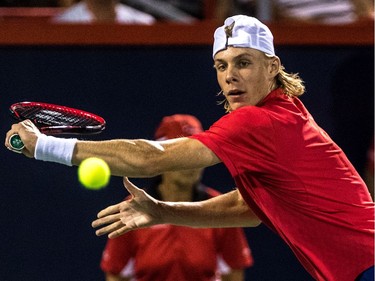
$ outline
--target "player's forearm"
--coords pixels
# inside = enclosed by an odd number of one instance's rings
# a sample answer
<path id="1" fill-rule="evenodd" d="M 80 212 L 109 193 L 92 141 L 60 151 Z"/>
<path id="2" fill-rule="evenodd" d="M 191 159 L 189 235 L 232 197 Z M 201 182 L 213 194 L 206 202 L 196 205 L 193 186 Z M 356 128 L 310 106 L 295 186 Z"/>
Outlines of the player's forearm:
<path id="1" fill-rule="evenodd" d="M 194 227 L 248 227 L 260 225 L 260 221 L 243 200 L 239 192 L 237 190 L 200 202 L 162 202 L 160 203 L 163 210 L 163 217 L 164 223 Z"/>
<path id="2" fill-rule="evenodd" d="M 158 154 L 164 153 L 162 147 L 158 147 L 152 142 L 144 140 L 109 140 L 107 141 L 94 142 L 90 141 L 78 141 L 75 148 L 72 160 L 72 165 L 78 165 L 85 159 L 89 157 L 97 157 L 102 159 L 107 162 L 111 170 L 111 174 L 118 176 L 141 177 L 149 177 L 158 174 L 157 166 L 151 162 L 158 158 Z"/>
<path id="3" fill-rule="evenodd" d="M 78 165 L 85 159 L 89 157 L 97 157 L 101 158 L 107 162 L 113 175 L 119 176 L 136 177 L 149 177 L 157 175 L 167 171 L 188 169 L 203 168 L 221 162 L 208 148 L 206 148 L 203 144 L 196 140 L 185 138 L 180 138 L 172 140 L 160 142 L 141 139 L 133 140 L 112 140 L 96 142 L 84 141 L 77 141 L 72 158 L 72 165 Z"/>

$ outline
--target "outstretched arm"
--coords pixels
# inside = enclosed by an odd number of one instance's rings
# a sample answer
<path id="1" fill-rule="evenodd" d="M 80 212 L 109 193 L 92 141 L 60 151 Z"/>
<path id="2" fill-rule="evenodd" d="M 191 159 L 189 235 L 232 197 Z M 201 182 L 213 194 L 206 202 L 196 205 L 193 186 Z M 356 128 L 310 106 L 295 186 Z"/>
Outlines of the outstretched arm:
<path id="1" fill-rule="evenodd" d="M 111 175 L 133 177 L 151 177 L 168 171 L 201 168 L 204 168 L 221 162 L 215 154 L 207 147 L 197 140 L 188 138 L 181 138 L 164 141 L 153 141 L 141 139 L 129 140 L 131 139 L 121 139 L 101 141 L 83 141 L 71 142 L 67 139 L 61 138 L 45 138 L 30 120 L 27 120 L 13 125 L 6 135 L 5 146 L 10 149 L 9 139 L 11 135 L 18 134 L 21 138 L 25 146 L 22 153 L 28 157 L 35 157 L 35 155 L 39 155 L 38 159 L 71 165 L 78 165 L 85 159 L 89 157 L 97 157 L 101 158 L 107 162 L 111 170 Z M 63 156 L 64 162 L 55 159 L 62 158 L 59 156 Z"/>
<path id="2" fill-rule="evenodd" d="M 167 171 L 204 168 L 221 162 L 213 152 L 199 141 L 185 137 L 163 141 L 154 141 L 142 139 L 133 139 L 135 140 L 121 139 L 96 142 L 90 141 L 78 141 L 73 155 L 72 164 L 77 165 L 86 158 L 95 156 L 103 159 L 110 165 L 112 175 L 132 177 L 150 177 L 158 175 Z"/>
<path id="3" fill-rule="evenodd" d="M 132 230 L 143 228 L 158 224 L 169 224 L 194 227 L 241 227 L 256 226 L 260 224 L 260 221 L 244 201 L 238 190 L 233 191 L 204 201 L 196 202 L 166 202 L 157 200 L 148 195 L 146 192 L 138 188 L 124 177 L 124 185 L 131 194 L 131 199 L 112 206 L 110 206 L 98 213 L 98 219 L 91 224 L 95 228 L 99 228 L 96 232 L 97 236 L 108 234 L 108 238 L 114 238 Z"/>

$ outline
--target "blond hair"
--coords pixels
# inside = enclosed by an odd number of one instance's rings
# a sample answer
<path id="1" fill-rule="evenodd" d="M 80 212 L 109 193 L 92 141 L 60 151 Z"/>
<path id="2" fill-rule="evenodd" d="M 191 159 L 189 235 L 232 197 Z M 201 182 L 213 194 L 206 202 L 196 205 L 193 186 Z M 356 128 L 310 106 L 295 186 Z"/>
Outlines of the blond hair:
<path id="1" fill-rule="evenodd" d="M 299 77 L 298 73 L 290 73 L 286 72 L 284 67 L 285 66 L 281 65 L 279 71 L 279 72 L 275 78 L 277 84 L 279 88 L 283 89 L 283 92 L 287 95 L 292 97 L 296 97 L 300 96 L 305 92 L 305 88 L 303 80 Z"/>

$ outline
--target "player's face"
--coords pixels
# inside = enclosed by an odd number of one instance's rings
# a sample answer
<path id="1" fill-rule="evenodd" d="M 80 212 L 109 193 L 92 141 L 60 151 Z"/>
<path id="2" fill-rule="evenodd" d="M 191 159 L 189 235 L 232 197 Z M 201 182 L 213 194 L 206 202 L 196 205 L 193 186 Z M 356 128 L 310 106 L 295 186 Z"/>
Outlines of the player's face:
<path id="1" fill-rule="evenodd" d="M 243 106 L 250 105 L 256 105 L 271 91 L 275 88 L 275 76 L 277 75 L 279 67 L 279 60 L 277 57 L 271 58 L 266 57 L 263 53 L 257 50 L 248 48 L 240 48 L 230 47 L 225 50 L 218 52 L 215 56 L 214 61 L 214 65 L 217 72 L 217 79 L 222 91 L 230 106 L 231 111 L 235 110 Z"/>

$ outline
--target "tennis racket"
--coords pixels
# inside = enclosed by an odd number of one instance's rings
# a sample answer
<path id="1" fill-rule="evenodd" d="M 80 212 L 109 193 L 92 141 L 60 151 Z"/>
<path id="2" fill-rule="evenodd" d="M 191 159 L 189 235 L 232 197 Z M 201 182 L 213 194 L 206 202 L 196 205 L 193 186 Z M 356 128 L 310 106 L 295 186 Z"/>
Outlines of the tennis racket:
<path id="1" fill-rule="evenodd" d="M 50 135 L 69 134 L 81 135 L 96 134 L 102 132 L 105 128 L 106 122 L 102 117 L 82 110 L 59 105 L 37 102 L 20 102 L 11 105 L 9 109 L 12 116 L 18 121 L 22 121 L 27 119 L 31 120 L 42 133 Z M 9 142 L 13 150 L 20 152 L 24 147 L 24 145 L 18 134 L 15 134 L 10 137 Z"/>

